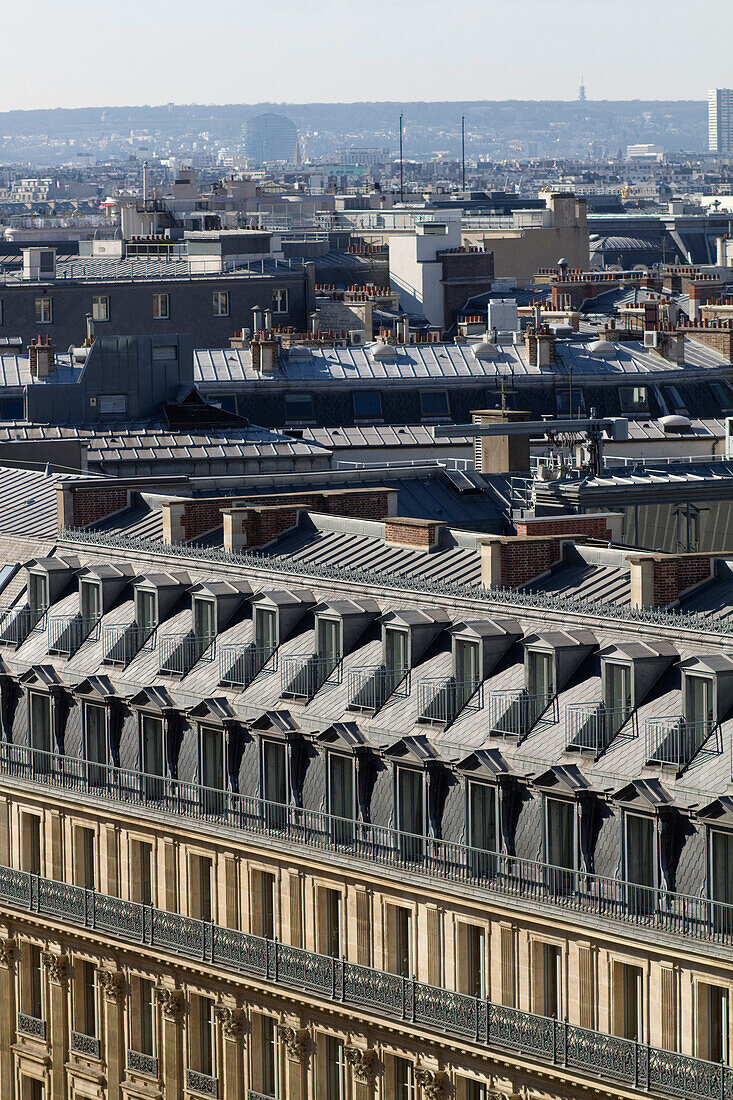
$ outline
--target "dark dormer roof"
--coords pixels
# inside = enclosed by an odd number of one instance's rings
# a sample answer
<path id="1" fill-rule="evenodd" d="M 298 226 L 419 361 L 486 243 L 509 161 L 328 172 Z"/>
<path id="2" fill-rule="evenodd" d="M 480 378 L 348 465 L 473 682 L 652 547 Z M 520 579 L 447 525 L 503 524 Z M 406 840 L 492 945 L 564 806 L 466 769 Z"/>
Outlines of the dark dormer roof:
<path id="1" fill-rule="evenodd" d="M 88 677 L 76 685 L 72 690 L 73 695 L 89 699 L 98 699 L 103 701 L 109 698 L 117 696 L 117 691 L 107 675 L 97 675 Z"/>
<path id="2" fill-rule="evenodd" d="M 288 710 L 266 710 L 260 716 L 249 724 L 249 728 L 254 732 L 284 738 L 294 733 L 298 732 L 299 728 Z"/>
<path id="3" fill-rule="evenodd" d="M 191 595 L 210 595 L 216 597 L 243 597 L 252 594 L 252 587 L 245 581 L 211 580 L 213 581 L 202 581 L 195 584 L 191 589 Z"/>
<path id="4" fill-rule="evenodd" d="M 320 745 L 336 747 L 348 751 L 354 752 L 368 748 L 365 739 L 357 723 L 353 722 L 336 722 L 318 734 L 315 739 Z"/>
<path id="5" fill-rule="evenodd" d="M 80 569 L 80 563 L 78 558 L 74 556 L 63 557 L 59 556 L 32 559 L 24 564 L 26 569 L 37 569 L 48 573 L 66 571 L 74 571 Z"/>
<path id="6" fill-rule="evenodd" d="M 188 710 L 188 715 L 198 721 L 222 724 L 236 720 L 237 716 L 228 699 L 224 697 L 206 698 Z"/>
<path id="7" fill-rule="evenodd" d="M 300 604 L 311 605 L 315 603 L 315 597 L 309 589 L 294 588 L 292 589 L 273 589 L 260 591 L 252 598 L 252 603 L 271 603 L 277 606 L 283 605 Z"/>
<path id="8" fill-rule="evenodd" d="M 138 577 L 134 584 L 135 588 L 145 586 L 160 589 L 168 587 L 189 587 L 191 584 L 191 579 L 188 573 L 182 571 L 164 572 L 148 573 Z"/>
<path id="9" fill-rule="evenodd" d="M 535 778 L 532 784 L 535 788 L 544 792 L 573 797 L 581 796 L 589 792 L 591 786 L 577 765 L 557 765 L 550 768 Z"/>
<path id="10" fill-rule="evenodd" d="M 733 658 L 723 653 L 712 653 L 714 654 L 697 655 L 682 662 L 680 666 L 683 670 L 711 674 L 723 674 L 733 672 Z"/>
<path id="11" fill-rule="evenodd" d="M 536 632 L 529 635 L 524 639 L 525 645 L 531 646 L 535 648 L 558 649 L 573 647 L 586 647 L 591 648 L 597 645 L 596 637 L 589 631 L 583 630 L 573 630 L 571 631 L 556 631 Z"/>
<path id="12" fill-rule="evenodd" d="M 384 758 L 397 760 L 422 766 L 428 766 L 438 761 L 438 756 L 425 735 L 408 735 L 398 740 L 394 744 L 383 750 Z"/>
<path id="13" fill-rule="evenodd" d="M 135 708 L 140 709 L 152 710 L 161 713 L 163 713 L 174 708 L 174 701 L 168 692 L 164 687 L 146 687 L 135 693 L 129 700 L 129 704 Z"/>
<path id="14" fill-rule="evenodd" d="M 34 685 L 43 688 L 59 687 L 63 686 L 63 682 L 59 676 L 57 670 L 51 665 L 34 665 L 19 676 L 19 682 L 30 686 Z"/>
<path id="15" fill-rule="evenodd" d="M 489 780 L 494 780 L 500 776 L 508 776 L 509 772 L 501 752 L 497 749 L 478 749 L 462 759 L 455 766 L 457 771 L 468 774 L 473 777 Z"/>
<path id="16" fill-rule="evenodd" d="M 503 636 L 510 634 L 521 636 L 523 632 L 521 627 L 514 619 L 496 619 L 466 620 L 454 624 L 450 634 L 464 636 L 472 636 L 478 639 L 482 639 L 486 637 Z"/>
<path id="17" fill-rule="evenodd" d="M 442 625 L 450 622 L 450 617 L 440 609 L 425 609 L 409 608 L 391 610 L 382 615 L 380 620 L 383 625 L 411 627 L 420 626 Z"/>
<path id="18" fill-rule="evenodd" d="M 698 810 L 696 816 L 701 820 L 709 824 L 715 824 L 727 826 L 733 828 L 733 797 L 726 795 L 722 795 Z"/>
<path id="19" fill-rule="evenodd" d="M 90 565 L 86 566 L 81 570 L 79 575 L 81 579 L 120 580 L 129 579 L 135 575 L 136 571 L 133 565 L 123 564 L 117 565 L 112 564 Z"/>
<path id="20" fill-rule="evenodd" d="M 599 651 L 599 655 L 603 658 L 618 658 L 632 661 L 639 660 L 661 658 L 666 658 L 673 660 L 679 656 L 674 646 L 667 642 L 650 643 L 630 641 L 606 646 Z"/>
<path id="21" fill-rule="evenodd" d="M 612 800 L 620 805 L 647 811 L 657 811 L 671 806 L 673 801 L 671 797 L 658 779 L 637 779 L 626 785 L 611 795 Z"/>
<path id="22" fill-rule="evenodd" d="M 348 617 L 354 615 L 363 615 L 367 614 L 376 615 L 380 614 L 380 608 L 376 601 L 369 599 L 354 600 L 350 599 L 339 599 L 320 602 L 314 611 L 318 614 L 330 614 L 342 617 Z"/>

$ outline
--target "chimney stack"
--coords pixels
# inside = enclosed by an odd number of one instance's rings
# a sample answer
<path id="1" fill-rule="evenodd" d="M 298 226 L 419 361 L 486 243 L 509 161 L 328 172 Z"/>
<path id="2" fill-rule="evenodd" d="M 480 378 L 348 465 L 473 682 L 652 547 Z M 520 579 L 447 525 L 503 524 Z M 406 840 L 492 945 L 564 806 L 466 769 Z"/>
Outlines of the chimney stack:
<path id="1" fill-rule="evenodd" d="M 47 378 L 55 369 L 55 346 L 52 342 L 50 336 L 37 335 L 35 342 L 30 344 L 28 349 L 29 355 L 29 367 L 32 377 Z"/>

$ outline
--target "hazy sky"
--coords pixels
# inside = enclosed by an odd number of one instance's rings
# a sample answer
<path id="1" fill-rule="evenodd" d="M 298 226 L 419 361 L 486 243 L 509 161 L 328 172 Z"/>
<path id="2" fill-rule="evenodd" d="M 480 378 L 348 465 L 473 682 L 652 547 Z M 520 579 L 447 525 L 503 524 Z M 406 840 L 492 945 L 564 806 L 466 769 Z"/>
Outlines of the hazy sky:
<path id="1" fill-rule="evenodd" d="M 23 4 L 1 3 L 4 44 L 1 108 L 176 103 L 228 103 L 387 100 L 574 99 L 583 74 L 589 99 L 705 99 L 709 87 L 733 85 L 733 0 L 335 0 L 124 0 L 36 0 Z"/>

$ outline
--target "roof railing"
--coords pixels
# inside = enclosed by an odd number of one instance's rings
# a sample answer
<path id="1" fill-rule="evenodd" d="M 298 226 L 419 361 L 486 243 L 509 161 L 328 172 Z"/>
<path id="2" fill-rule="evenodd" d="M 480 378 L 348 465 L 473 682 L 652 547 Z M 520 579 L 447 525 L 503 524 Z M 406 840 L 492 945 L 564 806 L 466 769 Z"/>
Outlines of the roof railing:
<path id="1" fill-rule="evenodd" d="M 690 721 L 682 715 L 668 717 L 648 719 L 645 728 L 645 756 L 648 764 L 657 765 L 672 765 L 680 769 L 688 765 L 704 747 L 707 752 L 718 754 L 722 752 L 722 743 L 719 725 L 712 720 Z"/>
<path id="2" fill-rule="evenodd" d="M 185 676 L 198 661 L 202 660 L 210 662 L 216 659 L 216 639 L 210 635 L 197 635 L 192 631 L 185 633 L 174 633 L 161 638 L 159 642 L 160 654 L 160 661 L 159 672 L 177 676 Z"/>
<path id="3" fill-rule="evenodd" d="M 566 727 L 567 731 L 566 750 L 587 751 L 599 755 L 604 752 L 624 727 L 628 726 L 628 736 L 635 737 L 639 734 L 636 712 L 630 707 L 609 708 L 603 701 L 592 703 L 567 704 L 566 709 Z"/>
<path id="4" fill-rule="evenodd" d="M 447 727 L 465 710 L 480 710 L 484 703 L 484 683 L 478 680 L 458 681 L 453 677 L 446 679 L 431 678 L 418 681 L 418 722 L 441 724 Z"/>
<path id="5" fill-rule="evenodd" d="M 340 657 L 319 658 L 316 654 L 303 657 L 293 656 L 284 658 L 282 665 L 282 689 L 281 694 L 283 698 L 301 698 L 309 702 L 325 684 L 340 684 L 342 680 L 342 666 Z"/>
<path id="6" fill-rule="evenodd" d="M 348 683 L 349 709 L 375 713 L 382 708 L 389 699 L 394 696 L 404 698 L 410 695 L 411 677 L 409 668 L 389 668 L 384 664 L 373 666 L 365 666 L 349 672 Z"/>
<path id="7" fill-rule="evenodd" d="M 149 652 L 156 648 L 156 638 L 155 627 L 140 627 L 135 622 L 124 626 L 112 626 L 103 628 L 103 647 L 105 654 L 102 663 L 126 666 L 142 651 Z"/>
<path id="8" fill-rule="evenodd" d="M 50 616 L 48 620 L 48 652 L 52 654 L 64 655 L 70 657 L 74 655 L 86 640 L 90 639 L 95 641 L 99 639 L 100 625 L 100 616 L 90 618 L 77 614 L 70 616 Z"/>
<path id="9" fill-rule="evenodd" d="M 219 647 L 219 683 L 224 686 L 230 686 L 244 688 L 248 687 L 262 671 L 271 674 L 278 670 L 278 655 L 276 646 L 259 646 L 251 643 L 246 646 L 229 644 Z"/>
<path id="10" fill-rule="evenodd" d="M 517 691 L 488 691 L 487 707 L 488 715 L 488 731 L 491 736 L 517 738 L 519 742 L 523 741 L 546 713 L 549 722 L 557 722 L 559 717 L 557 696 L 548 694 L 529 694 L 525 687 Z"/>
<path id="11" fill-rule="evenodd" d="M 41 608 L 34 608 L 27 605 L 23 605 L 18 608 L 0 609 L 0 644 L 13 646 L 17 649 L 27 638 L 36 627 L 41 627 L 46 611 Z"/>

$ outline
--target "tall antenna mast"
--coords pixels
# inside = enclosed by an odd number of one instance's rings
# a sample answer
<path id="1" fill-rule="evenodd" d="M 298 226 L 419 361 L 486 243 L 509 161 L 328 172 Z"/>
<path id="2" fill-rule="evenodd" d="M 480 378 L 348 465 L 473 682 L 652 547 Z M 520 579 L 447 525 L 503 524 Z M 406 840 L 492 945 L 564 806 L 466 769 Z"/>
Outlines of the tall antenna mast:
<path id="1" fill-rule="evenodd" d="M 462 151 L 462 189 L 464 193 L 466 188 L 465 165 L 465 116 L 462 115 L 461 120 Z"/>
<path id="2" fill-rule="evenodd" d="M 403 115 L 401 112 L 399 119 L 399 134 L 400 162 L 400 201 L 404 202 L 403 170 Z"/>

